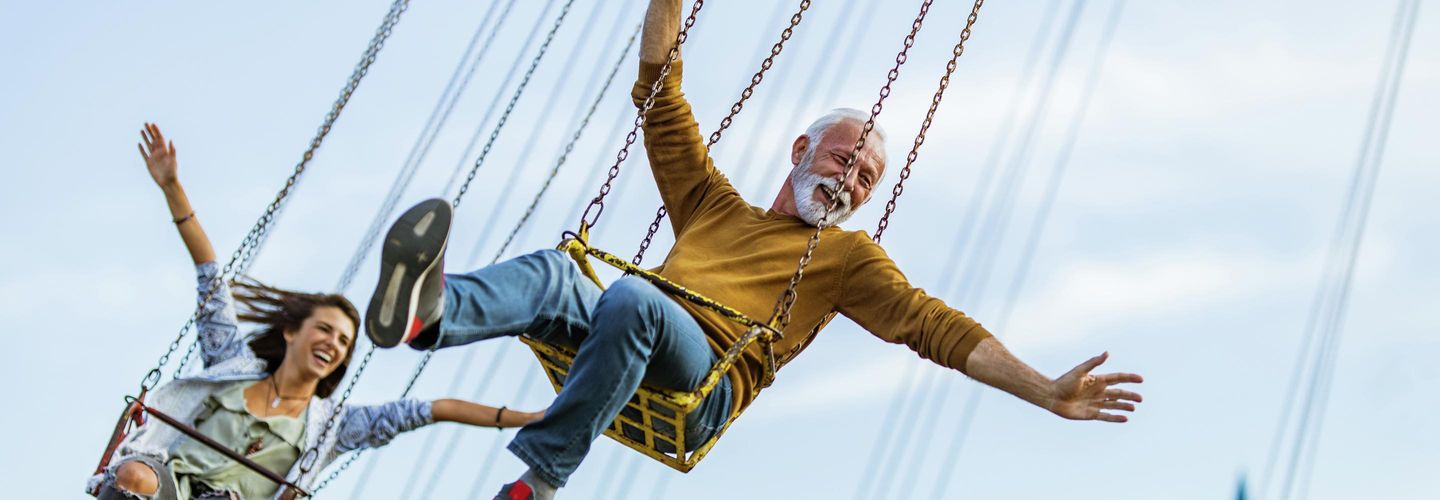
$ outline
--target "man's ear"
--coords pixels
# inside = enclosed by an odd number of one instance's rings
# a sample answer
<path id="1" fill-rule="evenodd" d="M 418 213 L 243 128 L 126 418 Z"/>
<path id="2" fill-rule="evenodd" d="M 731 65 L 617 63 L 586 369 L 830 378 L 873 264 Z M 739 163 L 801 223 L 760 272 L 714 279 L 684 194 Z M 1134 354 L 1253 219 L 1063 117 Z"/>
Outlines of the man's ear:
<path id="1" fill-rule="evenodd" d="M 797 137 L 792 145 L 792 151 L 791 158 L 792 166 L 798 166 L 810 144 L 810 138 L 806 135 L 803 134 Z"/>

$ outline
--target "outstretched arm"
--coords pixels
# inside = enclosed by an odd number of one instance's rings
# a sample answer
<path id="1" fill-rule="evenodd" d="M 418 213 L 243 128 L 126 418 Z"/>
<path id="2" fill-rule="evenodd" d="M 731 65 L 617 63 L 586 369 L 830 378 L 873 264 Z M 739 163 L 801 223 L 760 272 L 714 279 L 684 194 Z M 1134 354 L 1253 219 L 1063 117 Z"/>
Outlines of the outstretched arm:
<path id="1" fill-rule="evenodd" d="M 449 399 L 440 399 L 432 402 L 432 410 L 433 419 L 438 422 L 443 421 L 456 422 L 476 426 L 495 427 L 500 428 L 519 427 L 541 419 L 544 415 L 544 411 L 532 412 L 527 412 L 504 408 L 496 408 L 463 400 Z"/>
<path id="2" fill-rule="evenodd" d="M 1057 379 L 1051 380 L 1013 356 L 1006 348 L 993 338 L 987 338 L 979 343 L 966 359 L 966 372 L 978 381 L 1009 393 L 1067 419 L 1078 420 L 1100 420 L 1110 422 L 1126 422 L 1128 418 L 1113 411 L 1135 411 L 1134 403 L 1141 402 L 1141 395 L 1110 386 L 1123 383 L 1140 383 L 1144 381 L 1139 375 L 1130 373 L 1115 373 L 1096 375 L 1089 374 L 1109 357 L 1107 352 L 1087 360 Z"/>
<path id="3" fill-rule="evenodd" d="M 167 141 L 157 126 L 147 122 L 141 132 L 143 141 L 137 145 L 152 178 L 164 194 L 174 222 L 195 264 L 215 261 L 215 252 L 206 234 L 196 218 L 187 196 L 178 178 L 178 167 L 176 159 L 176 152 L 173 142 Z"/>

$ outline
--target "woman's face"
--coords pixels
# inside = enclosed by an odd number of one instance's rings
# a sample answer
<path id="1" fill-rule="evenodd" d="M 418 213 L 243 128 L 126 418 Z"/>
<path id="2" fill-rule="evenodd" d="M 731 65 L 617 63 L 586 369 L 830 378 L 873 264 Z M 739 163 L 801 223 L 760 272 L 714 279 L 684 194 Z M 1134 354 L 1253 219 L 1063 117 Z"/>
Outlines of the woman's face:
<path id="1" fill-rule="evenodd" d="M 339 308 L 332 306 L 318 306 L 312 312 L 311 316 L 305 320 L 297 331 L 287 331 L 285 335 L 287 346 L 284 363 L 297 368 L 300 373 L 318 379 L 324 378 L 334 372 L 345 360 L 355 339 L 355 326 L 351 319 Z"/>

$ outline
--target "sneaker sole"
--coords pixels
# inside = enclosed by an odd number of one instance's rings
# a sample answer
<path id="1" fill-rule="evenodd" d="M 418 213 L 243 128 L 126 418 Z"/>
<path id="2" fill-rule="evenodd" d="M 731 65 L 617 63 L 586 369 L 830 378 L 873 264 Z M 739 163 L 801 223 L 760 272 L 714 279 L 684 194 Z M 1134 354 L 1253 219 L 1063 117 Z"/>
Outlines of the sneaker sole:
<path id="1" fill-rule="evenodd" d="M 418 315 L 425 278 L 432 272 L 442 272 L 437 265 L 446 247 L 452 211 L 448 203 L 438 199 L 431 199 L 419 204 L 402 214 L 386 235 L 382 249 L 380 277 L 366 312 L 366 331 L 371 340 L 379 347 L 394 347 L 419 333 L 423 325 Z"/>

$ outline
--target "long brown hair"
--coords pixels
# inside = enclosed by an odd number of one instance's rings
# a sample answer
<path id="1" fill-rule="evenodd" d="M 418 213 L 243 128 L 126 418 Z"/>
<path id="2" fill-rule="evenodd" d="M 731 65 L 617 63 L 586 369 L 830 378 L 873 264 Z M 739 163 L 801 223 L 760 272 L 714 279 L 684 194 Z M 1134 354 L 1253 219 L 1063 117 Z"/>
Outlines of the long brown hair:
<path id="1" fill-rule="evenodd" d="M 342 295 L 305 293 L 286 290 L 268 286 L 245 276 L 232 283 L 236 300 L 243 306 L 237 315 L 239 320 L 259 324 L 261 328 L 248 345 L 257 357 L 267 362 L 267 372 L 273 375 L 284 359 L 288 347 L 284 334 L 287 330 L 298 331 L 305 320 L 311 316 L 315 308 L 329 306 L 339 308 L 352 322 L 358 335 L 360 324 L 360 316 L 354 305 Z M 319 381 L 316 388 L 316 396 L 327 399 L 343 381 L 356 344 L 352 340 L 337 370 Z"/>

